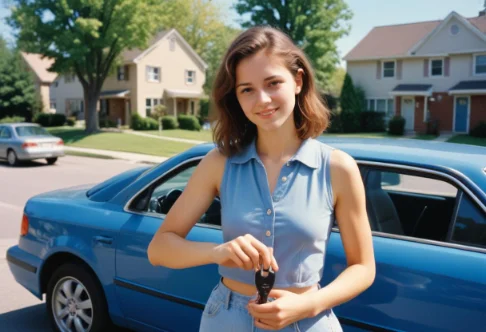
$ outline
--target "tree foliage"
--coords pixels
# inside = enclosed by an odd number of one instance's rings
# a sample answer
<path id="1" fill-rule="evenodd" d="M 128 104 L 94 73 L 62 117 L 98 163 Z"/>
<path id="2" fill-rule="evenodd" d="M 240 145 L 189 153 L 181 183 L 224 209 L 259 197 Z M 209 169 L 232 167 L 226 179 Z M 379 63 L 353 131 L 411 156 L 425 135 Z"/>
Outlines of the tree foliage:
<path id="1" fill-rule="evenodd" d="M 278 28 L 290 36 L 296 44 L 302 48 L 311 60 L 315 69 L 318 83 L 321 88 L 327 88 L 328 80 L 339 60 L 339 56 L 336 45 L 336 41 L 348 33 L 350 28 L 346 22 L 351 19 L 352 14 L 344 0 L 268 0 L 264 1 L 256 0 L 236 0 L 235 9 L 239 14 L 249 16 L 242 24 L 243 28 L 259 25 L 268 25 Z"/>

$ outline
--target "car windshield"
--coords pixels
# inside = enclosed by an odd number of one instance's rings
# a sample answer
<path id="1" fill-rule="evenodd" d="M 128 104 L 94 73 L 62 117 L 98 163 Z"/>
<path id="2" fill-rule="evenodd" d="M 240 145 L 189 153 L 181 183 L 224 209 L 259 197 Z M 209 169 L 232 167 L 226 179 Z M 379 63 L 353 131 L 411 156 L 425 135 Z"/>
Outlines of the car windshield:
<path id="1" fill-rule="evenodd" d="M 19 126 L 15 128 L 15 129 L 18 136 L 43 136 L 50 135 L 44 128 L 36 126 Z"/>

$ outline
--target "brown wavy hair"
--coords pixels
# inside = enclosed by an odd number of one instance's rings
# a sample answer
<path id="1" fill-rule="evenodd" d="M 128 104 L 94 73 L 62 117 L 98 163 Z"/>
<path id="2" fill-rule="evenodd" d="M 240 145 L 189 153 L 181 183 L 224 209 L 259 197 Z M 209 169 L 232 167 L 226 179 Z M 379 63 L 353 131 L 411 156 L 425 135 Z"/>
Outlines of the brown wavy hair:
<path id="1" fill-rule="evenodd" d="M 315 138 L 324 132 L 329 124 L 329 110 L 324 103 L 316 88 L 313 70 L 303 51 L 297 47 L 286 34 L 274 28 L 262 26 L 248 29 L 242 33 L 232 42 L 223 59 L 214 81 L 212 96 L 212 108 L 211 121 L 214 125 L 213 132 L 213 140 L 222 154 L 230 156 L 238 152 L 255 138 L 257 134 L 257 128 L 245 115 L 238 101 L 235 90 L 236 78 L 236 68 L 241 60 L 257 53 L 262 50 L 282 58 L 288 70 L 295 76 L 299 69 L 303 70 L 302 80 L 303 84 L 300 93 L 296 95 L 296 102 L 293 114 L 299 139 Z"/>

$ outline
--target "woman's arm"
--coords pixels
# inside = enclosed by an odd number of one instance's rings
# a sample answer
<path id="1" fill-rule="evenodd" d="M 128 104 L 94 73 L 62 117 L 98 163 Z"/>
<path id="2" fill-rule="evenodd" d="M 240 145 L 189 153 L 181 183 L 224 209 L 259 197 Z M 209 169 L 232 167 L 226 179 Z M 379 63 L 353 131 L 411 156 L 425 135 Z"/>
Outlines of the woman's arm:
<path id="1" fill-rule="evenodd" d="M 209 207 L 217 193 L 221 179 L 224 170 L 225 158 L 220 152 L 215 149 L 207 154 L 196 168 L 183 192 L 171 208 L 165 219 L 151 241 L 148 248 L 148 259 L 152 265 L 160 265 L 172 268 L 183 268 L 212 263 L 210 255 L 211 251 L 216 245 L 215 243 L 197 242 L 189 241 L 184 238 Z"/>
<path id="2" fill-rule="evenodd" d="M 335 203 L 335 214 L 339 224 L 340 235 L 343 243 L 347 261 L 347 268 L 331 283 L 317 292 L 309 294 L 315 309 L 311 315 L 315 316 L 324 310 L 337 306 L 354 298 L 371 286 L 375 277 L 375 264 L 371 230 L 367 215 L 364 185 L 356 162 L 351 156 L 339 150 L 333 150 L 331 157 L 331 179 Z"/>

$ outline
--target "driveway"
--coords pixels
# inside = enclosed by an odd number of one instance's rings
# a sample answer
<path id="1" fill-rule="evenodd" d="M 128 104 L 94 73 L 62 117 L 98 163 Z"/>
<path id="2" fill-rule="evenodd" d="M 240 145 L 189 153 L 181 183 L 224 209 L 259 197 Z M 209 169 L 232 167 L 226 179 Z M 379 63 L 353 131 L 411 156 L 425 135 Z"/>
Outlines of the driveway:
<path id="1" fill-rule="evenodd" d="M 47 316 L 44 302 L 39 300 L 14 281 L 6 262 L 5 253 L 8 247 L 16 243 L 20 228 L 23 206 L 31 196 L 48 191 L 90 183 L 97 183 L 126 170 L 142 166 L 142 164 L 119 160 L 112 160 L 67 156 L 59 159 L 58 163 L 53 166 L 49 166 L 43 161 L 28 163 L 15 168 L 9 167 L 5 162 L 0 162 L 0 276 L 0 330 L 5 332 L 36 331 L 51 331 Z"/>

